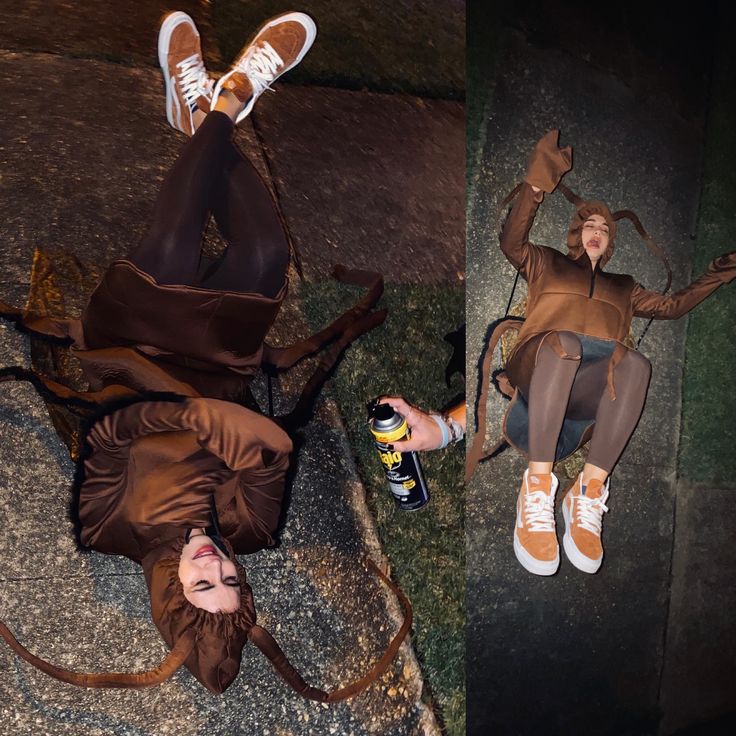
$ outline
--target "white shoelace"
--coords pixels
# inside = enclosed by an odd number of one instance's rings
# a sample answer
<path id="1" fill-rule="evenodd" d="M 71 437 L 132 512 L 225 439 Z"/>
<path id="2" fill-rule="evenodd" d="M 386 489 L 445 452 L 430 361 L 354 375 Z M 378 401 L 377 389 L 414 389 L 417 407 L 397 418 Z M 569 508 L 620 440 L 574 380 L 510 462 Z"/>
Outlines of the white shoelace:
<path id="1" fill-rule="evenodd" d="M 609 511 L 604 502 L 608 499 L 608 490 L 601 497 L 595 498 L 591 498 L 581 495 L 572 497 L 576 506 L 576 521 L 579 526 L 596 535 L 600 536 L 602 525 L 602 517 L 603 513 Z"/>
<path id="2" fill-rule="evenodd" d="M 552 494 L 548 494 L 543 491 L 537 491 L 524 494 L 524 515 L 530 532 L 554 532 L 555 528 L 553 498 Z"/>
<path id="3" fill-rule="evenodd" d="M 203 95 L 206 99 L 211 100 L 212 94 L 213 82 L 208 75 L 202 59 L 198 53 L 196 53 L 177 63 L 177 67 L 181 70 L 177 73 L 182 93 L 187 104 L 191 109 L 196 105 L 199 97 Z"/>
<path id="4" fill-rule="evenodd" d="M 251 83 L 254 95 L 258 96 L 267 89 L 271 89 L 270 85 L 278 75 L 280 67 L 284 66 L 283 60 L 268 42 L 264 41 L 257 45 L 251 46 L 244 56 L 235 65 L 236 70 L 246 75 Z"/>

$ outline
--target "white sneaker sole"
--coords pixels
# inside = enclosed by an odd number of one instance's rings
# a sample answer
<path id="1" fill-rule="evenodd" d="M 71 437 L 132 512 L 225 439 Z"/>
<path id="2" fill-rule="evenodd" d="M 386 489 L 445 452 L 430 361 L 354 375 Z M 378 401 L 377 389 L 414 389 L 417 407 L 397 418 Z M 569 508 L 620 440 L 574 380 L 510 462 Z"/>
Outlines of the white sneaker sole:
<path id="1" fill-rule="evenodd" d="M 590 558 L 579 551 L 575 544 L 570 532 L 571 522 L 570 512 L 568 510 L 568 504 L 563 500 L 562 507 L 563 515 L 565 522 L 565 533 L 563 537 L 563 548 L 568 559 L 577 569 L 590 574 L 595 574 L 601 567 L 603 556 L 596 560 Z"/>
<path id="2" fill-rule="evenodd" d="M 515 555 L 520 564 L 528 571 L 534 574 L 542 576 L 550 576 L 557 572 L 560 562 L 559 550 L 555 559 L 551 561 L 541 561 L 535 558 L 528 553 L 519 540 L 515 528 L 513 539 L 513 546 Z"/>
<path id="3" fill-rule="evenodd" d="M 166 113 L 169 124 L 174 128 L 183 132 L 181 124 L 181 109 L 178 96 L 175 91 L 175 79 L 170 76 L 168 68 L 168 53 L 171 35 L 179 24 L 186 23 L 190 25 L 199 39 L 199 33 L 194 22 L 189 15 L 181 11 L 176 11 L 167 16 L 159 31 L 158 44 L 158 59 L 165 79 L 166 97 Z"/>
<path id="4" fill-rule="evenodd" d="M 300 63 L 313 44 L 317 34 L 317 27 L 311 17 L 303 13 L 293 12 L 278 16 L 268 21 L 260 27 L 253 39 L 246 48 L 251 46 L 262 32 L 282 23 L 292 21 L 300 23 L 305 28 L 306 36 L 304 46 L 294 61 L 286 67 L 274 78 L 273 83 L 285 73 Z M 232 72 L 227 72 L 218 80 L 213 93 L 211 105 L 213 110 L 225 81 L 231 76 Z M 249 115 L 259 95 L 253 95 L 244 109 L 238 114 L 235 123 L 239 123 Z"/>

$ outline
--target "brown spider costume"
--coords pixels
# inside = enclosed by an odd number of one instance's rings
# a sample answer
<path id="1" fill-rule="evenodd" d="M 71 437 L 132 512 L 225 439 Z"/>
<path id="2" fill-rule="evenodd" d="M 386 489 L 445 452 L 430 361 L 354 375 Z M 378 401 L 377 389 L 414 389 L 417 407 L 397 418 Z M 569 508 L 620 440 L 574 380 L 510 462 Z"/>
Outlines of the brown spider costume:
<path id="1" fill-rule="evenodd" d="M 242 603 L 235 613 L 209 613 L 187 602 L 176 571 L 185 535 L 190 528 L 208 528 L 232 554 L 246 554 L 274 544 L 292 443 L 284 429 L 300 423 L 329 372 L 351 340 L 383 322 L 386 311 L 372 311 L 383 290 L 379 275 L 337 267 L 337 279 L 368 288 L 356 306 L 309 340 L 285 349 L 271 348 L 264 340 L 285 296 L 289 246 L 275 206 L 259 175 L 231 141 L 233 125 L 224 113 L 212 112 L 184 148 L 161 188 L 150 230 L 129 258 L 112 263 L 79 320 L 40 317 L 0 304 L 0 313 L 35 336 L 67 340 L 89 383 L 89 392 L 79 393 L 51 379 L 17 368 L 0 370 L 0 380 L 29 379 L 46 396 L 81 414 L 97 410 L 89 434 L 79 501 L 80 539 L 84 545 L 108 554 L 122 554 L 143 565 L 154 621 L 172 650 L 164 663 L 152 672 L 135 675 L 71 673 L 42 661 L 25 650 L 0 623 L 0 632 L 18 654 L 58 679 L 89 687 L 145 687 L 162 681 L 183 664 L 212 692 L 222 693 L 238 675 L 242 647 L 250 639 L 266 654 L 286 681 L 306 697 L 324 701 L 341 700 L 365 688 L 388 666 L 411 625 L 410 607 L 404 625 L 369 675 L 331 694 L 308 686 L 290 664 L 267 631 L 257 625 L 252 593 L 236 560 Z M 248 383 L 261 365 L 280 371 L 329 344 L 334 343 L 307 384 L 293 413 L 274 421 L 238 403 L 245 397 Z M 229 246 L 218 264 L 200 263 L 201 237 L 211 212 Z"/>
<path id="2" fill-rule="evenodd" d="M 593 436 L 587 461 L 610 472 L 633 432 L 644 404 L 650 374 L 650 363 L 627 342 L 633 316 L 677 320 L 722 285 L 736 279 L 736 251 L 713 259 L 705 273 L 688 286 L 669 296 L 646 290 L 629 275 L 610 273 L 602 269 L 613 254 L 617 219 L 629 216 L 654 252 L 663 253 L 646 234 L 634 214 L 627 211 L 612 214 L 603 202 L 583 201 L 558 183 L 571 166 L 570 151 L 557 149 L 558 131 L 552 131 L 539 141 L 530 161 L 525 181 L 511 195 L 519 194 L 500 236 L 501 250 L 528 283 L 526 319 L 500 324 L 485 356 L 479 395 L 477 432 L 467 462 L 467 479 L 482 458 L 491 352 L 504 328 L 519 327 L 518 341 L 510 356 L 501 385 L 513 397 L 503 420 L 503 439 L 535 461 L 553 461 L 565 458 Z M 568 253 L 530 243 L 528 238 L 538 206 L 557 185 L 577 207 L 567 238 Z M 603 216 L 609 228 L 609 246 L 594 269 L 581 243 L 582 224 L 594 213 Z"/>

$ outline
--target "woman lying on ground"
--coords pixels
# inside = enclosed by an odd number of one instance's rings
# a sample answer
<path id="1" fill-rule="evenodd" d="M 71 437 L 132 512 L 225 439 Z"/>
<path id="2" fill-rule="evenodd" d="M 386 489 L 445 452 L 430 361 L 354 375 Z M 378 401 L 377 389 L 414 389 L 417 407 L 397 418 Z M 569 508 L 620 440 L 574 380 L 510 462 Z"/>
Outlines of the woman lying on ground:
<path id="1" fill-rule="evenodd" d="M 161 682 L 183 664 L 212 692 L 222 693 L 238 675 L 242 648 L 249 639 L 265 652 L 281 675 L 304 696 L 326 702 L 349 697 L 371 683 L 389 664 L 410 626 L 410 615 L 380 662 L 367 677 L 330 694 L 308 686 L 287 661 L 268 632 L 257 624 L 252 594 L 235 554 L 247 554 L 275 544 L 292 442 L 279 424 L 242 405 L 249 382 L 261 365 L 280 370 L 336 341 L 298 401 L 296 414 L 303 410 L 350 340 L 383 322 L 386 312 L 370 312 L 381 294 L 382 282 L 375 274 L 341 269 L 336 273 L 341 280 L 371 288 L 355 307 L 316 336 L 290 348 L 274 349 L 263 342 L 286 294 L 289 246 L 276 206 L 260 176 L 232 141 L 234 126 L 247 116 L 262 91 L 305 56 L 317 33 L 313 21 L 302 13 L 287 13 L 266 23 L 215 87 L 204 68 L 198 33 L 190 17 L 179 11 L 166 16 L 159 35 L 159 56 L 166 82 L 168 122 L 191 138 L 168 173 L 158 196 L 151 228 L 128 257 L 111 264 L 78 321 L 37 317 L 0 304 L 0 311 L 34 335 L 69 339 L 92 389 L 83 395 L 52 381 L 15 368 L 2 370 L 2 379 L 27 378 L 67 406 L 98 409 L 89 433 L 78 507 L 81 543 L 99 552 L 124 555 L 143 566 L 154 621 L 172 651 L 162 665 L 152 672 L 134 675 L 72 673 L 49 664 L 29 654 L 0 623 L 0 631 L 17 653 L 59 679 L 91 687 L 143 687 Z M 203 233 L 211 212 L 228 246 L 221 260 L 207 264 L 200 252 Z"/>
<path id="2" fill-rule="evenodd" d="M 632 212 L 612 213 L 602 201 L 583 201 L 563 188 L 577 209 L 567 236 L 568 253 L 530 243 L 528 237 L 543 194 L 553 192 L 571 166 L 571 148 L 557 149 L 558 131 L 552 131 L 539 141 L 528 165 L 527 174 L 500 236 L 502 252 L 528 283 L 526 316 L 506 365 L 505 378 L 515 392 L 504 419 L 504 439 L 529 457 L 520 489 L 513 539 L 516 557 L 527 570 L 538 575 L 553 575 L 559 567 L 559 550 L 555 528 L 554 501 L 559 482 L 552 471 L 554 462 L 568 456 L 589 439 L 590 444 L 585 466 L 561 503 L 566 526 L 562 545 L 570 562 L 583 572 L 596 573 L 602 562 L 601 526 L 609 491 L 609 477 L 638 423 L 647 394 L 652 365 L 629 341 L 632 318 L 675 319 L 682 317 L 723 284 L 736 279 L 736 251 L 715 259 L 700 278 L 669 297 L 646 290 L 629 275 L 603 270 L 613 254 L 617 220 L 627 216 L 644 232 Z M 481 457 L 485 427 L 479 426 L 468 460 L 468 476 Z M 659 247 L 644 233 L 647 243 L 661 255 Z M 478 406 L 486 399 L 482 388 Z"/>

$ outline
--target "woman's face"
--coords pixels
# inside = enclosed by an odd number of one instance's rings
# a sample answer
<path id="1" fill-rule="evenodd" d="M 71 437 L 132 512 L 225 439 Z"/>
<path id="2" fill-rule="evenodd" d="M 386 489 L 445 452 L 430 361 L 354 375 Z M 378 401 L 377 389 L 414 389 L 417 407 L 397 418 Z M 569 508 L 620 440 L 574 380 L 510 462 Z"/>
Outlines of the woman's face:
<path id="1" fill-rule="evenodd" d="M 597 262 L 603 255 L 607 249 L 609 244 L 609 227 L 602 215 L 593 214 L 587 218 L 583 225 L 581 237 L 583 246 L 590 259 L 593 263 Z"/>
<path id="2" fill-rule="evenodd" d="M 217 548 L 212 540 L 202 532 L 194 530 L 189 541 L 182 549 L 178 573 L 187 600 L 196 607 L 212 612 L 234 612 L 240 607 L 240 589 L 235 564 Z"/>

